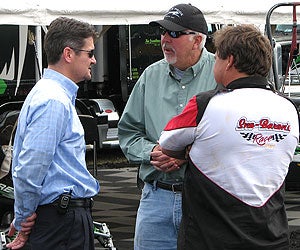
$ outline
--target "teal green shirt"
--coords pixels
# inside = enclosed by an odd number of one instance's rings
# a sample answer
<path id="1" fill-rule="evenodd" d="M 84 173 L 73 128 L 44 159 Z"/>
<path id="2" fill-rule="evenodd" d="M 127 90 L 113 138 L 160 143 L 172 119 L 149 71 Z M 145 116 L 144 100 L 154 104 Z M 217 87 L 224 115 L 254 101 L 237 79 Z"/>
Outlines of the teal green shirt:
<path id="1" fill-rule="evenodd" d="M 118 125 L 118 133 L 120 146 L 130 163 L 140 163 L 140 178 L 144 181 L 149 182 L 155 180 L 182 180 L 184 175 L 185 167 L 182 167 L 177 171 L 166 173 L 156 170 L 150 163 L 150 154 L 165 126 L 170 119 L 181 112 L 190 98 L 200 92 L 210 90 L 215 88 L 216 84 L 213 73 L 214 55 L 204 48 L 199 61 L 193 66 L 187 69 L 184 73 L 181 80 L 177 80 L 172 72 L 172 67 L 163 59 L 147 67 L 135 85 L 128 100 Z"/>

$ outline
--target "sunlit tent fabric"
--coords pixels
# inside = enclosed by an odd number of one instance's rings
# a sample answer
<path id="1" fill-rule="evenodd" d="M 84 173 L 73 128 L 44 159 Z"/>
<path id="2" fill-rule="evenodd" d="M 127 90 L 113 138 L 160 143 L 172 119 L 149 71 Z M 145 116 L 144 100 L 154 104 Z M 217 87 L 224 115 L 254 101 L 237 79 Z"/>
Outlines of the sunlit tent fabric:
<path id="1" fill-rule="evenodd" d="M 196 6 L 203 11 L 208 23 L 219 24 L 231 24 L 250 23 L 262 26 L 265 22 L 266 14 L 271 7 L 279 2 L 278 0 L 256 0 L 246 1 L 224 0 L 179 0 L 155 0 L 147 1 L 129 0 L 125 1 L 115 0 L 104 1 L 94 0 L 88 0 L 76 2 L 69 0 L 54 0 L 50 1 L 40 0 L 11 0 L 9 1 L 0 1 L 0 24 L 47 25 L 58 16 L 65 16 L 77 18 L 81 20 L 89 22 L 95 25 L 111 25 L 134 24 L 145 24 L 156 19 L 160 19 L 165 12 L 171 7 L 179 3 L 190 3 Z M 291 8 L 283 7 L 274 12 L 271 22 L 276 24 L 283 23 L 291 23 Z"/>

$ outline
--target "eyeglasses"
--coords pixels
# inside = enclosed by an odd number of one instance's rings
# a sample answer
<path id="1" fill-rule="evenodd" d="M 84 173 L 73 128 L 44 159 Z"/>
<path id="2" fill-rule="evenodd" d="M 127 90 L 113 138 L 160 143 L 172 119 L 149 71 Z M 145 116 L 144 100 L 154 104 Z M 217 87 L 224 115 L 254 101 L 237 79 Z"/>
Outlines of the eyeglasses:
<path id="1" fill-rule="evenodd" d="M 195 32 L 179 31 L 171 31 L 164 28 L 160 27 L 160 33 L 161 35 L 165 35 L 167 33 L 173 38 L 178 38 L 183 35 L 198 34 Z"/>
<path id="2" fill-rule="evenodd" d="M 91 58 L 94 56 L 94 50 L 85 50 L 71 47 L 70 48 L 74 50 L 79 51 L 87 52 L 90 59 Z"/>

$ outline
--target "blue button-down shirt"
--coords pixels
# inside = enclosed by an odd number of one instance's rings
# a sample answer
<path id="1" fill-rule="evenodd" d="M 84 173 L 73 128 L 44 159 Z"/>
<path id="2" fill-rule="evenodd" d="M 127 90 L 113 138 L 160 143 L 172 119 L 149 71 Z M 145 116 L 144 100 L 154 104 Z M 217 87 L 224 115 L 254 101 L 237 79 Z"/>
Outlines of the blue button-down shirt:
<path id="1" fill-rule="evenodd" d="M 57 199 L 60 194 L 72 190 L 72 198 L 85 198 L 95 196 L 99 191 L 100 187 L 98 181 L 91 175 L 87 169 L 85 161 L 85 150 L 84 131 L 76 112 L 75 105 L 75 100 L 78 88 L 76 84 L 58 72 L 46 68 L 43 78 L 36 84 L 27 97 L 20 113 L 14 144 L 12 171 L 15 194 L 15 217 L 14 224 L 16 229 L 20 230 L 20 223 L 33 213 L 39 205 L 48 204 Z"/>

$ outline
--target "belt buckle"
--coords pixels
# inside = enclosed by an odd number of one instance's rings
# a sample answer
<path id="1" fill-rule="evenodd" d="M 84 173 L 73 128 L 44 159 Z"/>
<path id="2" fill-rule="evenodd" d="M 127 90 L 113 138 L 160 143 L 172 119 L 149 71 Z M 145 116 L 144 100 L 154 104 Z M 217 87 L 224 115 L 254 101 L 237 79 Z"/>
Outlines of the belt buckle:
<path id="1" fill-rule="evenodd" d="M 174 183 L 172 184 L 171 185 L 173 194 L 174 193 L 176 193 L 175 187 L 179 184 Z"/>

